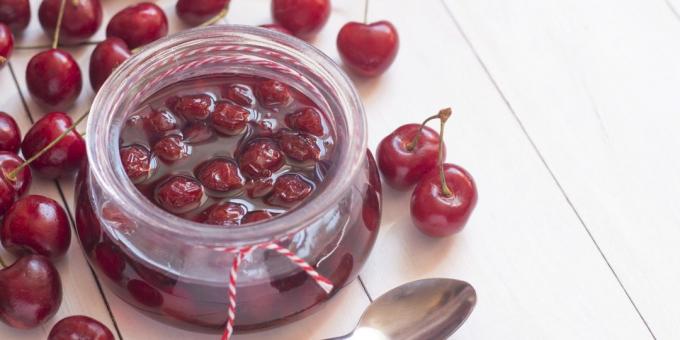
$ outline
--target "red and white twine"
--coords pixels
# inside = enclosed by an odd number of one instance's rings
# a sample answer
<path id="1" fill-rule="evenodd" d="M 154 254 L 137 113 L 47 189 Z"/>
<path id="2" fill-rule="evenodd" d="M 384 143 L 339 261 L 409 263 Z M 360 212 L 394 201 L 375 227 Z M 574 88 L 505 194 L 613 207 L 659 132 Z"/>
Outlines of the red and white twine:
<path id="1" fill-rule="evenodd" d="M 237 289 L 236 289 L 238 270 L 243 259 L 257 249 L 260 248 L 276 251 L 290 260 L 294 264 L 305 272 L 313 279 L 316 284 L 328 294 L 333 290 L 333 283 L 327 278 L 318 273 L 314 267 L 288 249 L 276 243 L 265 243 L 260 245 L 245 247 L 235 250 L 228 249 L 225 251 L 237 253 L 235 254 L 229 273 L 228 282 L 228 315 L 226 325 L 221 340 L 230 340 L 234 330 L 234 323 L 236 316 L 236 299 Z"/>

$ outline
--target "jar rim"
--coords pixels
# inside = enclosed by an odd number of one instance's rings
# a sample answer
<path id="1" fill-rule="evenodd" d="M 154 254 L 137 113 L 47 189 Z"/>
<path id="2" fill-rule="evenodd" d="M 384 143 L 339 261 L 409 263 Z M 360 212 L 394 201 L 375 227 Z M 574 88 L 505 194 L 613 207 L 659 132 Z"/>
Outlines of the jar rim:
<path id="1" fill-rule="evenodd" d="M 363 106 L 352 82 L 342 69 L 328 56 L 315 47 L 297 38 L 265 28 L 241 25 L 217 25 L 208 27 L 196 28 L 170 35 L 144 47 L 118 67 L 109 77 L 95 97 L 88 122 L 86 140 L 91 180 L 96 181 L 105 196 L 122 204 L 125 212 L 147 225 L 172 234 L 213 246 L 240 247 L 269 242 L 301 230 L 337 204 L 363 166 L 367 144 L 366 119 Z M 124 173 L 115 169 L 120 163 L 118 143 L 112 143 L 109 133 L 121 98 L 131 95 L 125 82 L 130 80 L 130 75 L 149 63 L 158 62 L 175 48 L 185 43 L 198 44 L 202 42 L 219 43 L 219 39 L 233 43 L 240 41 L 277 49 L 295 57 L 296 61 L 314 69 L 320 78 L 331 83 L 336 91 L 337 101 L 347 122 L 348 133 L 342 142 L 348 148 L 333 163 L 334 175 L 327 178 L 323 189 L 303 205 L 281 216 L 242 228 L 220 228 L 188 220 L 168 213 L 153 204 L 141 195 Z M 90 196 L 94 189 L 90 186 Z"/>

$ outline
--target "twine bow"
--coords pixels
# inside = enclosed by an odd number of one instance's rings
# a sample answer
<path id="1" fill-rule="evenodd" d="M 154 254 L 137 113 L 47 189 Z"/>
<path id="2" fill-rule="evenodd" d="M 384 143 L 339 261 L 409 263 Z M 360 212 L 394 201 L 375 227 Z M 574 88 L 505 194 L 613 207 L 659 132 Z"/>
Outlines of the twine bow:
<path id="1" fill-rule="evenodd" d="M 236 315 L 236 296 L 237 292 L 236 287 L 238 270 L 243 259 L 255 250 L 259 248 L 267 249 L 276 251 L 287 258 L 294 264 L 308 274 L 316 283 L 320 287 L 328 294 L 333 290 L 333 283 L 327 278 L 319 274 L 314 267 L 309 264 L 303 259 L 299 257 L 288 249 L 283 247 L 277 243 L 266 243 L 260 245 L 250 246 L 228 251 L 236 253 L 232 262 L 231 268 L 229 272 L 228 285 L 228 317 L 224 331 L 221 340 L 230 340 L 234 330 L 234 323 Z"/>

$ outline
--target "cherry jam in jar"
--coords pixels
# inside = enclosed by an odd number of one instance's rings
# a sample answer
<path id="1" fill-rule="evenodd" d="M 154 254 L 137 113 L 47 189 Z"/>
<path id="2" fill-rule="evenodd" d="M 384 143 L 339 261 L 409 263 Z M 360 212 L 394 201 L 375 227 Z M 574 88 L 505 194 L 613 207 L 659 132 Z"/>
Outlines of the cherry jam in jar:
<path id="1" fill-rule="evenodd" d="M 236 253 L 230 250 L 254 247 L 242 261 L 238 270 L 235 331 L 254 330 L 283 324 L 305 316 L 355 278 L 370 252 L 378 233 L 381 211 L 381 186 L 374 160 L 368 151 L 364 110 L 350 81 L 331 59 L 301 40 L 269 30 L 252 27 L 223 25 L 186 31 L 151 44 L 120 66 L 100 90 L 91 109 L 87 130 L 88 160 L 79 173 L 76 189 L 78 236 L 88 259 L 104 282 L 122 299 L 162 321 L 189 328 L 223 330 L 227 319 L 228 275 Z M 280 253 L 257 245 L 275 243 L 291 251 L 331 281 L 333 289 L 327 294 L 309 275 Z"/>

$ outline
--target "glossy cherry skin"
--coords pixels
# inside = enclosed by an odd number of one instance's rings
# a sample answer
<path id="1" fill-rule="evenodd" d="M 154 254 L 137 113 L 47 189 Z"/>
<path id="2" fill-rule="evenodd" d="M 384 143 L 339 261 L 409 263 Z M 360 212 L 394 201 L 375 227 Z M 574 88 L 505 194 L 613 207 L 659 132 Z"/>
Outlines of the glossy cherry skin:
<path id="1" fill-rule="evenodd" d="M 212 116 L 213 128 L 224 135 L 237 135 L 244 131 L 249 120 L 250 116 L 250 112 L 240 106 L 231 104 L 226 102 L 220 102 L 215 107 L 215 111 Z"/>
<path id="2" fill-rule="evenodd" d="M 14 45 L 14 39 L 13 34 L 9 26 L 1 22 L 0 23 L 0 68 L 5 64 L 11 55 L 13 51 Z"/>
<path id="3" fill-rule="evenodd" d="M 115 339 L 110 329 L 98 321 L 87 316 L 79 315 L 73 315 L 65 318 L 56 323 L 52 328 L 48 336 L 47 340 L 72 340 L 76 339 L 81 340 L 115 340 Z"/>
<path id="4" fill-rule="evenodd" d="M 308 134 L 287 132 L 283 131 L 280 135 L 278 141 L 281 148 L 284 153 L 293 160 L 301 162 L 310 161 L 318 161 L 320 156 L 320 150 L 317 144 L 316 138 Z"/>
<path id="5" fill-rule="evenodd" d="M 101 25 L 102 21 L 103 13 L 101 4 L 99 0 L 80 0 L 74 1 L 70 0 L 65 4 L 62 24 L 59 37 L 61 43 L 75 43 L 84 41 L 95 34 Z M 50 37 L 53 36 L 57 23 L 61 0 L 43 0 L 39 8 L 38 15 L 40 23 L 43 29 Z"/>
<path id="6" fill-rule="evenodd" d="M 260 178 L 269 177 L 284 165 L 284 155 L 276 143 L 270 140 L 263 139 L 261 140 L 255 140 L 246 145 L 239 160 L 239 164 L 240 168 L 244 173 L 252 178 Z"/>
<path id="7" fill-rule="evenodd" d="M 15 255 L 32 254 L 38 254 L 53 259 L 62 257 L 69 248 L 71 237 L 71 231 L 67 216 L 63 208 L 55 201 L 47 197 L 36 195 L 30 195 L 16 201 L 6 213 L 3 223 L 3 227 L 0 231 L 0 240 L 4 248 Z"/>
<path id="8" fill-rule="evenodd" d="M 155 198 L 162 208 L 172 213 L 179 214 L 188 212 L 200 206 L 204 197 L 204 193 L 202 185 L 194 179 L 184 176 L 173 176 L 156 187 Z"/>
<path id="9" fill-rule="evenodd" d="M 278 32 L 290 35 L 293 35 L 293 33 L 284 27 L 282 25 L 273 23 L 274 24 L 267 24 L 259 25 L 259 27 L 270 29 Z"/>
<path id="10" fill-rule="evenodd" d="M 264 221 L 270 219 L 274 217 L 274 215 L 268 211 L 264 210 L 256 210 L 258 211 L 253 211 L 249 212 L 242 218 L 241 222 L 242 224 L 259 222 L 260 221 Z"/>
<path id="11" fill-rule="evenodd" d="M 208 189 L 217 192 L 228 192 L 243 187 L 244 183 L 244 178 L 240 175 L 237 164 L 227 159 L 218 158 L 205 162 L 199 166 L 196 172 L 196 176 L 203 185 Z"/>
<path id="12" fill-rule="evenodd" d="M 337 38 L 337 47 L 344 63 L 350 70 L 359 75 L 367 77 L 373 77 L 382 74 L 393 62 L 397 54 L 399 47 L 399 37 L 396 29 L 389 21 L 380 21 L 370 24 L 366 24 L 355 22 L 351 22 L 344 25 L 340 31 Z"/>
<path id="13" fill-rule="evenodd" d="M 207 224 L 223 226 L 229 226 L 240 225 L 242 218 L 247 214 L 247 208 L 242 204 L 230 202 L 224 202 L 226 203 L 215 204 L 204 211 L 199 218 L 199 222 Z"/>
<path id="14" fill-rule="evenodd" d="M 84 158 L 86 153 L 84 140 L 77 131 L 72 130 L 60 141 L 50 149 L 30 164 L 31 168 L 39 173 L 44 177 L 53 179 L 67 175 L 77 170 Z M 22 151 L 25 157 L 30 158 L 58 137 L 70 127 L 72 126 L 72 120 L 67 114 L 60 112 L 53 112 L 46 115 L 35 123 L 27 133 L 22 144 Z"/>
<path id="15" fill-rule="evenodd" d="M 0 112 L 0 151 L 6 151 L 16 153 L 18 153 L 21 142 L 21 133 L 19 128 L 16 122 L 12 116 L 4 112 Z"/>
<path id="16" fill-rule="evenodd" d="M 0 151 L 0 181 L 4 181 L 10 184 L 14 189 L 19 197 L 28 191 L 32 181 L 32 175 L 29 167 L 25 167 L 18 173 L 14 179 L 11 180 L 6 176 L 23 163 L 24 159 L 12 152 Z M 0 215 L 9 208 L 8 204 L 4 209 L 0 209 Z"/>
<path id="17" fill-rule="evenodd" d="M 447 185 L 452 192 L 451 196 L 446 196 L 442 193 L 439 169 L 434 169 L 430 172 L 417 184 L 411 197 L 410 209 L 412 220 L 416 227 L 425 234 L 434 237 L 448 236 L 459 232 L 466 224 L 477 203 L 477 191 L 475 183 L 471 175 L 462 167 L 452 164 L 444 164 L 444 171 Z"/>
<path id="18" fill-rule="evenodd" d="M 29 24 L 31 15 L 30 4 L 29 0 L 2 0 L 0 3 L 0 22 L 7 24 L 15 33 L 23 31 Z"/>
<path id="19" fill-rule="evenodd" d="M 313 184 L 299 175 L 295 174 L 286 174 L 277 178 L 273 188 L 272 194 L 265 201 L 271 205 L 288 207 L 300 202 L 310 195 L 314 189 Z"/>
<path id="20" fill-rule="evenodd" d="M 11 206 L 17 198 L 17 192 L 12 183 L 5 179 L 1 179 L 0 182 L 0 216 L 3 216 L 5 213 Z"/>
<path id="21" fill-rule="evenodd" d="M 321 119 L 321 114 L 315 108 L 306 108 L 293 113 L 286 115 L 285 119 L 286 125 L 292 129 L 318 136 L 322 136 L 324 133 L 324 128 Z"/>
<path id="22" fill-rule="evenodd" d="M 65 109 L 71 106 L 77 100 L 82 88 L 82 78 L 81 71 L 76 61 L 68 52 L 58 49 L 50 49 L 39 53 L 32 57 L 27 65 L 26 74 L 26 80 L 28 89 L 32 96 L 42 105 L 55 109 Z"/>
<path id="23" fill-rule="evenodd" d="M 230 0 L 178 0 L 175 7 L 177 14 L 180 18 L 183 21 L 189 25 L 196 26 L 201 24 L 216 16 L 229 5 Z"/>
<path id="24" fill-rule="evenodd" d="M 94 91 L 98 91 L 106 80 L 115 69 L 132 55 L 132 54 L 127 45 L 122 39 L 115 37 L 111 37 L 98 44 L 92 53 L 89 66 L 90 83 Z"/>
<path id="25" fill-rule="evenodd" d="M 330 0 L 272 0 L 272 17 L 280 24 L 296 36 L 305 39 L 310 37 L 317 33 L 326 23 L 330 14 Z"/>
<path id="26" fill-rule="evenodd" d="M 27 255 L 18 259 L 15 263 L 0 271 L 0 320 L 12 327 L 23 329 L 31 329 L 41 324 L 55 314 L 59 308 L 62 298 L 62 287 L 59 273 L 49 259 L 40 255 Z"/>
<path id="27" fill-rule="evenodd" d="M 376 153 L 378 165 L 383 177 L 390 186 L 399 190 L 405 190 L 410 188 L 420 180 L 425 175 L 437 165 L 439 141 L 439 134 L 434 130 L 428 127 L 424 127 L 416 145 L 412 150 L 408 150 L 408 145 L 413 141 L 420 128 L 420 124 L 408 124 L 400 127 L 386 137 L 379 143 Z"/>
<path id="28" fill-rule="evenodd" d="M 125 41 L 131 50 L 149 43 L 167 35 L 168 31 L 168 23 L 166 15 L 161 8 L 152 3 L 145 2 L 130 6 L 125 8 L 113 16 L 108 24 L 106 33 L 107 37 L 118 37 Z"/>
<path id="29" fill-rule="evenodd" d="M 142 182 L 150 176 L 152 169 L 153 160 L 150 151 L 143 146 L 136 144 L 134 145 L 126 146 L 120 148 L 120 155 L 124 170 L 129 178 L 135 183 Z"/>

